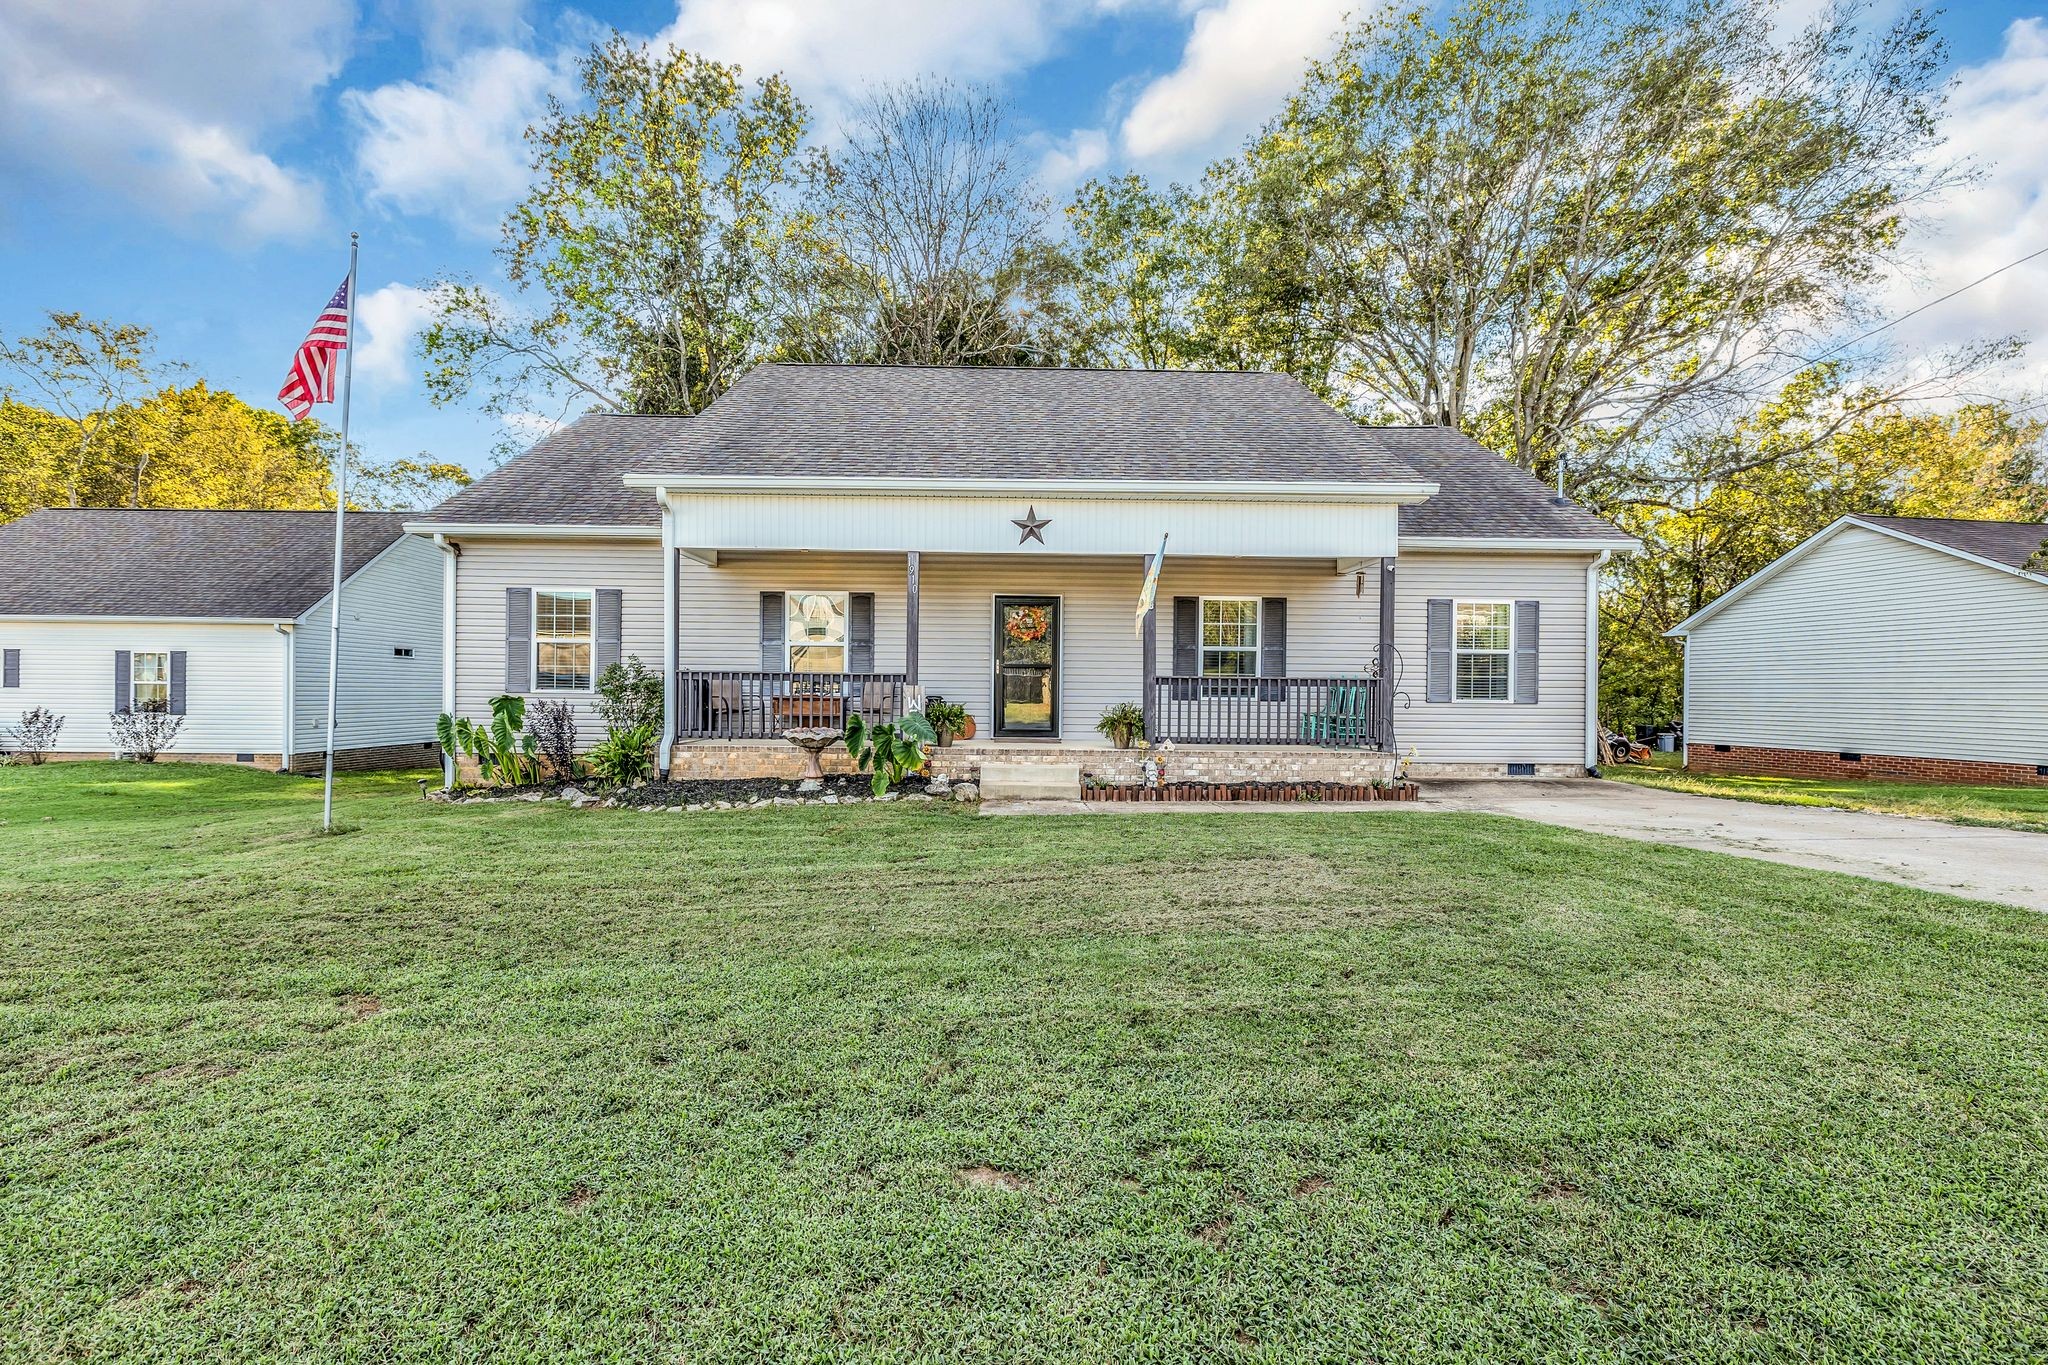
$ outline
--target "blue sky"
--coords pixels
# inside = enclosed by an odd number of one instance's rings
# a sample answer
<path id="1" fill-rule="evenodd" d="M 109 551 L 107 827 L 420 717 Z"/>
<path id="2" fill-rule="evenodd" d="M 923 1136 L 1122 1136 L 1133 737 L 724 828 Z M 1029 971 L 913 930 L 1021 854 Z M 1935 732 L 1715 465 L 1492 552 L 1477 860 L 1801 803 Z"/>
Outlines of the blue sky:
<path id="1" fill-rule="evenodd" d="M 490 277 L 495 222 L 524 179 L 519 133 L 550 90 L 563 88 L 576 52 L 608 28 L 671 41 L 758 72 L 784 70 L 827 127 L 866 84 L 934 72 L 990 83 L 1011 97 L 1050 189 L 1120 167 L 1181 176 L 1236 145 L 1270 111 L 1357 0 L 676 0 L 556 6 L 525 0 L 0 0 L 0 331 L 32 331 L 44 310 L 65 309 L 153 325 L 165 356 L 256 403 L 271 403 L 291 351 L 345 269 L 348 230 L 364 233 L 356 433 L 368 457 L 382 460 L 423 451 L 485 469 L 500 431 L 481 415 L 429 406 L 410 349 L 425 280 L 446 272 Z M 1954 5 L 1939 20 L 1957 59 L 1952 148 L 1985 166 L 1983 179 L 1932 212 L 1917 233 L 1918 264 L 1886 293 L 1901 311 L 2048 242 L 2048 23 L 2030 6 L 1985 1 Z M 2048 257 L 1901 327 L 1905 352 L 2032 327 L 2048 312 Z M 2029 394 L 2048 382 L 2043 346 L 2000 381 Z M 1787 24 L 1817 7 L 1817 0 L 1790 0 Z"/>

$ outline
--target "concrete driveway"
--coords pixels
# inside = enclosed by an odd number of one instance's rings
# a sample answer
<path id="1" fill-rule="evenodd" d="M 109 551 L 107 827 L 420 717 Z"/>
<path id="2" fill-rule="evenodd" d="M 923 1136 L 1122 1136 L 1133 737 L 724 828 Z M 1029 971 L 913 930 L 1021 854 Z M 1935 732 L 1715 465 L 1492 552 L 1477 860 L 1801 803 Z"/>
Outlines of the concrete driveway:
<path id="1" fill-rule="evenodd" d="M 1587 831 L 1853 874 L 1920 888 L 2048 911 L 2048 835 L 1822 808 L 1762 804 L 1653 789 L 1621 782 L 1585 779 L 1556 781 L 1431 781 L 1423 783 L 1422 806 L 1500 814 Z"/>

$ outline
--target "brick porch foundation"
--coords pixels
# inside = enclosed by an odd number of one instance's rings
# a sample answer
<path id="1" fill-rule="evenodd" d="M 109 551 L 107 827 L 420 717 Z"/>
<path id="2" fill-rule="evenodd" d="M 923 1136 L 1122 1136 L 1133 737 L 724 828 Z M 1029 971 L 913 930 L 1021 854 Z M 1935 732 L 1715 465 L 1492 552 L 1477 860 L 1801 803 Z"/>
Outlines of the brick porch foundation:
<path id="1" fill-rule="evenodd" d="M 1152 751 L 1151 757 L 1164 758 L 1167 781 L 1190 782 L 1308 781 L 1365 782 L 1391 779 L 1395 756 L 1367 750 L 1342 750 L 1303 746 L 1180 746 L 1168 751 Z M 976 780 L 983 762 L 1080 766 L 1083 777 L 1109 783 L 1143 783 L 1145 757 L 1138 751 L 1074 745 L 967 745 L 932 749 L 930 771 L 951 780 Z M 670 777 L 683 780 L 796 779 L 802 773 L 803 755 L 784 741 L 679 743 L 672 750 Z M 821 755 L 826 773 L 841 774 L 855 771 L 845 748 L 837 746 Z"/>
<path id="2" fill-rule="evenodd" d="M 1841 779 L 1857 778 L 1906 782 L 2022 786 L 2048 786 L 2048 776 L 2030 764 L 1863 753 L 1858 759 L 1845 759 L 1839 752 L 1713 743 L 1692 741 L 1687 748 L 1687 766 L 1690 770 L 1713 774 Z"/>

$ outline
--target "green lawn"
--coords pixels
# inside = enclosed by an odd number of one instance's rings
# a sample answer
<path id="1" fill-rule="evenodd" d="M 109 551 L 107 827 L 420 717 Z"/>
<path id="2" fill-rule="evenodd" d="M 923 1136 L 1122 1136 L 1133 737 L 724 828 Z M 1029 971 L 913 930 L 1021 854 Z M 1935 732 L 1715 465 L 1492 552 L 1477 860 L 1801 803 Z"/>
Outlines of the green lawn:
<path id="1" fill-rule="evenodd" d="M 1601 768 L 1604 776 L 1676 791 L 1768 803 L 1833 807 L 2048 833 L 2048 787 L 2033 788 L 1772 777 L 1724 776 L 1683 770 L 1678 754 L 1655 754 L 1652 766 L 1616 765 Z"/>
<path id="2" fill-rule="evenodd" d="M 0 1359 L 397 1361 L 2014 1360 L 2048 1353 L 2048 918 L 1854 879 L 1475 816 L 1410 811 L 981 819 L 951 804 L 673 814 L 422 803 L 408 778 L 346 779 L 342 838 L 312 836 L 319 784 L 220 767 L 0 768 Z"/>

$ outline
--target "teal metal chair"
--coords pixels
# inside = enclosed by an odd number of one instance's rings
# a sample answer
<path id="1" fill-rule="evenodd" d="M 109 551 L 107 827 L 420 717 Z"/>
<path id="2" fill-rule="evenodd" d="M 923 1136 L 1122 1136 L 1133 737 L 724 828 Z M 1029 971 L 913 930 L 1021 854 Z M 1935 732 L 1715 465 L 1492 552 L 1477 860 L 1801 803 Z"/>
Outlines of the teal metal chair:
<path id="1" fill-rule="evenodd" d="M 1371 742 L 1371 688 L 1368 683 L 1333 685 L 1325 709 L 1302 715 L 1299 727 L 1299 738 L 1306 743 L 1329 745 L 1365 745 Z"/>

